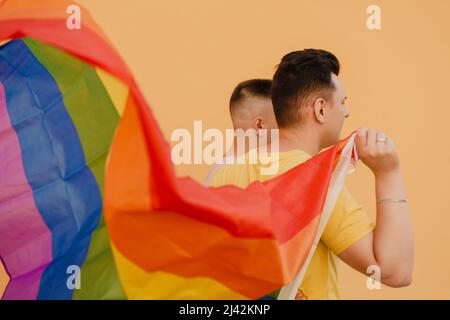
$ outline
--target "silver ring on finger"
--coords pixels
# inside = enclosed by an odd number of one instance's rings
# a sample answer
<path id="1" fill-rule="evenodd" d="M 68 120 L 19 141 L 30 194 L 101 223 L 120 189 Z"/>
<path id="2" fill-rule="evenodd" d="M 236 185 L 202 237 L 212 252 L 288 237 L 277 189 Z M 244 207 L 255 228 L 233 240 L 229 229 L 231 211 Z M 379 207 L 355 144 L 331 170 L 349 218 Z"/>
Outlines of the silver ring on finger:
<path id="1" fill-rule="evenodd" d="M 377 137 L 376 142 L 385 143 L 386 143 L 387 139 L 387 137 L 379 136 L 381 137 Z"/>

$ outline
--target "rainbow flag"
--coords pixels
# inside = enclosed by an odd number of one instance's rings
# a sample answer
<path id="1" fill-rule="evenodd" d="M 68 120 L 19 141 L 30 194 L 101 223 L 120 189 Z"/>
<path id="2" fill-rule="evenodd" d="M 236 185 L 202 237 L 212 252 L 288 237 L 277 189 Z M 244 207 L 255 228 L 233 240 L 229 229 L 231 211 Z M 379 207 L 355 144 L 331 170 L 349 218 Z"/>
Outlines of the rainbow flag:
<path id="1" fill-rule="evenodd" d="M 129 75 L 124 63 L 105 40 L 86 12 L 83 12 L 83 25 L 81 30 L 68 30 L 66 24 L 68 1 L 5 1 L 0 8 L 0 37 L 5 43 L 0 48 L 0 257 L 8 277 L 2 299 L 118 299 L 125 298 L 113 258 L 103 214 L 104 169 L 107 155 L 129 92 L 128 87 L 109 72 L 113 69 L 122 78 Z M 69 266 L 80 267 L 81 290 L 72 290 L 67 284 Z"/>
<path id="2" fill-rule="evenodd" d="M 255 299 L 280 289 L 278 299 L 290 299 L 294 297 L 348 172 L 357 159 L 352 135 L 306 162 L 278 177 L 263 183 L 256 182 L 245 189 L 234 187 L 206 188 L 189 178 L 176 178 L 171 161 L 169 147 L 127 67 L 86 11 L 82 10 L 82 29 L 67 28 L 67 8 L 73 2 L 52 0 L 5 0 L 0 6 L 0 79 L 0 260 L 8 277 L 3 299 Z M 80 285 L 75 287 L 68 284 L 73 267 L 80 269 Z"/>

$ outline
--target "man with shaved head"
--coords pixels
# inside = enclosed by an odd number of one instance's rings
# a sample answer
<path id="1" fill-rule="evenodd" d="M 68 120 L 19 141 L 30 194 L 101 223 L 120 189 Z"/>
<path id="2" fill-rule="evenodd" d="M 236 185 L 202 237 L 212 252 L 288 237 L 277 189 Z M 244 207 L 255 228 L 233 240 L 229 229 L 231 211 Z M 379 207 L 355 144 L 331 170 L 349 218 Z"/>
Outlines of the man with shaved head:
<path id="1" fill-rule="evenodd" d="M 254 129 L 258 132 L 261 129 L 268 129 L 277 128 L 276 120 L 273 112 L 273 108 L 271 98 L 271 85 L 272 81 L 267 79 L 254 79 L 241 82 L 234 90 L 230 99 L 229 109 L 234 129 L 244 129 L 242 130 Z"/>
<path id="2" fill-rule="evenodd" d="M 239 83 L 233 91 L 230 99 L 229 108 L 234 130 L 244 132 L 248 130 L 255 130 L 256 134 L 260 134 L 261 130 L 266 129 L 269 133 L 271 129 L 277 129 L 277 124 L 273 109 L 271 98 L 271 87 L 272 81 L 268 79 L 252 79 Z M 225 157 L 223 163 L 218 163 L 213 166 L 206 179 L 205 184 L 210 185 L 214 177 L 226 163 L 233 162 L 233 159 L 242 155 L 237 148 L 237 136 L 235 136 L 235 141 L 233 146 Z M 250 144 L 246 143 L 243 152 L 244 155 L 248 150 L 249 145 Z M 270 133 L 267 138 L 270 139 Z"/>

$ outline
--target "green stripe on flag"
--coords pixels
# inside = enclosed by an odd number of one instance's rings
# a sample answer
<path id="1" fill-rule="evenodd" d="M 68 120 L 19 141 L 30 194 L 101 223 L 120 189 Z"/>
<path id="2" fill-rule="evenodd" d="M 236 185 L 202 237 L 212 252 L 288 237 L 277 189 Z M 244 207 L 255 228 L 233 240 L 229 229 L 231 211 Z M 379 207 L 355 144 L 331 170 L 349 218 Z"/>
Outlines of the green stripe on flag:
<path id="1" fill-rule="evenodd" d="M 104 191 L 104 174 L 106 160 L 116 127 L 120 118 L 105 88 L 93 67 L 70 55 L 60 50 L 27 37 L 24 41 L 34 55 L 50 73 L 56 81 L 63 96 L 64 104 L 76 128 L 84 151 L 86 162 L 94 175 L 102 196 Z M 110 244 L 109 236 L 105 225 L 103 212 L 99 224 L 93 233 L 87 257 L 81 269 L 81 289 L 74 291 L 73 299 L 122 299 L 126 298 L 119 279 Z"/>

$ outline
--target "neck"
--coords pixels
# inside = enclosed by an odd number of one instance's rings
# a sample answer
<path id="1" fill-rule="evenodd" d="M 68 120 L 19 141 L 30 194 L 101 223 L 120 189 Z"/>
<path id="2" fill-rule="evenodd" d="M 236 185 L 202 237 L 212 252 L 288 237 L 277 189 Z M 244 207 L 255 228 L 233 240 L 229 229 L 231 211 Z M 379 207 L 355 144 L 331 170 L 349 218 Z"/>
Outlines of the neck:
<path id="1" fill-rule="evenodd" d="M 280 151 L 301 150 L 307 152 L 309 155 L 314 156 L 320 152 L 321 148 L 321 143 L 320 138 L 317 134 L 317 131 L 314 131 L 307 127 L 293 127 L 291 128 L 285 128 L 279 130 L 279 143 Z"/>

